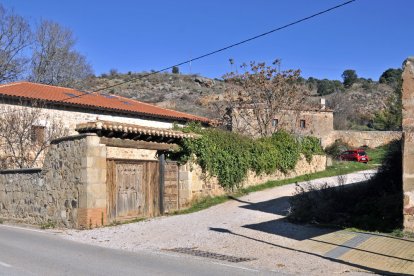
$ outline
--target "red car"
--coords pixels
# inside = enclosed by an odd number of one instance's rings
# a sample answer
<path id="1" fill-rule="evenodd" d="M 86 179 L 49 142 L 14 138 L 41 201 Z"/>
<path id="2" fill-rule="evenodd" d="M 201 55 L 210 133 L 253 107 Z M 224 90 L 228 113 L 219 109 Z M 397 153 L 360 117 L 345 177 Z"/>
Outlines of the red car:
<path id="1" fill-rule="evenodd" d="M 365 151 L 362 149 L 358 149 L 354 150 L 348 150 L 341 153 L 339 157 L 340 160 L 351 161 L 361 162 L 366 163 L 369 161 L 369 158 Z"/>

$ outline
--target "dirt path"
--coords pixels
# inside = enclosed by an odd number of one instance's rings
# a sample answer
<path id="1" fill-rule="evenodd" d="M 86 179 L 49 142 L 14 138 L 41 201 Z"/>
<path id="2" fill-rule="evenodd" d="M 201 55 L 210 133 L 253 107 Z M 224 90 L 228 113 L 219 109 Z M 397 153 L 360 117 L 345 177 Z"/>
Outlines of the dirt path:
<path id="1" fill-rule="evenodd" d="M 114 248 L 136 251 L 148 250 L 158 252 L 167 252 L 171 254 L 180 254 L 165 250 L 181 248 L 189 248 L 236 257 L 248 258 L 252 260 L 239 263 L 240 266 L 270 270 L 289 274 L 328 275 L 346 273 L 350 275 L 364 274 L 361 269 L 325 258 L 312 251 L 312 248 L 303 248 L 304 241 L 335 231 L 308 226 L 297 225 L 289 223 L 285 219 L 289 206 L 288 199 L 294 191 L 294 184 L 253 193 L 238 199 L 232 200 L 199 212 L 190 214 L 156 218 L 141 222 L 112 227 L 81 231 L 75 230 L 66 230 L 61 234 L 67 239 Z M 376 171 L 365 171 L 346 175 L 346 183 L 353 183 L 363 181 Z M 315 183 L 333 183 L 337 182 L 337 177 L 332 177 L 311 181 Z"/>

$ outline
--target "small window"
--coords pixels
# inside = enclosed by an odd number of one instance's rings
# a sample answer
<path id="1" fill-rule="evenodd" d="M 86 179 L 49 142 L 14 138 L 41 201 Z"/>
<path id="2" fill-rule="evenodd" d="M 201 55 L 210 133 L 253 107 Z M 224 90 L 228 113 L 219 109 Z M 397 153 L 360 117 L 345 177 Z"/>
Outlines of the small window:
<path id="1" fill-rule="evenodd" d="M 38 144 L 43 143 L 45 140 L 45 127 L 43 126 L 32 126 L 31 129 L 31 141 Z"/>
<path id="2" fill-rule="evenodd" d="M 306 124 L 305 120 L 300 120 L 300 128 L 304 129 L 305 127 L 306 129 Z"/>
<path id="3" fill-rule="evenodd" d="M 272 121 L 272 125 L 273 127 L 277 127 L 279 122 L 278 119 L 273 119 Z"/>

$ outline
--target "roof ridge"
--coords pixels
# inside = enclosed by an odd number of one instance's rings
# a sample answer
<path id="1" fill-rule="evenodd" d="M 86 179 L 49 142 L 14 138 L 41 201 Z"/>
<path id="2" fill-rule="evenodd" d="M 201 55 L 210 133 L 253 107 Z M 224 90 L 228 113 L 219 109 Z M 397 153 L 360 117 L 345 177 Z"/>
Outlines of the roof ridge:
<path id="1" fill-rule="evenodd" d="M 115 94 L 107 93 L 105 94 L 107 95 L 116 96 L 119 100 L 124 99 L 140 103 L 151 107 L 155 107 L 163 110 L 170 111 L 182 114 L 188 116 L 192 116 L 195 118 L 200 118 L 209 120 L 208 118 L 201 116 L 199 116 L 183 112 L 166 108 L 158 106 L 158 105 L 148 103 L 144 102 L 131 98 Z M 102 93 L 94 92 L 90 92 L 93 93 L 97 93 L 98 95 L 102 95 Z M 77 91 L 79 91 L 78 89 Z"/>
<path id="2" fill-rule="evenodd" d="M 82 92 L 83 91 L 74 88 L 58 86 L 54 85 L 40 83 L 36 82 L 32 82 L 24 80 L 25 81 L 21 81 L 13 82 L 5 84 L 1 84 L 0 87 L 4 87 L 9 86 L 21 84 L 35 85 L 44 86 L 50 87 L 56 89 L 64 89 L 73 90 L 78 92 Z M 89 92 L 92 93 L 94 92 Z"/>
<path id="3" fill-rule="evenodd" d="M 186 115 L 186 116 L 190 115 L 194 117 L 209 119 L 204 117 L 191 114 L 179 111 L 166 108 L 158 106 L 157 105 L 144 102 L 134 99 L 114 94 L 108 94 L 110 95 L 114 95 L 118 97 L 119 98 L 121 98 L 138 102 L 141 104 L 148 105 L 146 106 L 156 107 L 163 110 L 171 111 Z"/>
<path id="4" fill-rule="evenodd" d="M 26 83 L 26 81 L 20 81 L 16 82 L 12 82 L 3 84 L 0 84 L 0 87 L 4 87 L 11 86 L 19 84 Z"/>
<path id="5" fill-rule="evenodd" d="M 18 82 L 14 82 L 2 85 L 0 83 L 1 93 L 2 95 L 8 88 L 12 90 L 16 89 L 31 90 L 37 87 L 35 90 L 42 91 L 47 91 L 50 96 L 46 97 L 46 101 L 48 99 L 57 97 L 56 99 L 52 99 L 52 101 L 61 102 L 90 106 L 94 106 L 117 110 L 123 110 L 146 114 L 151 114 L 162 117 L 181 118 L 185 118 L 190 120 L 205 121 L 211 121 L 208 118 L 179 111 L 158 106 L 154 104 L 143 102 L 136 99 L 126 97 L 110 93 L 101 93 L 71 88 L 38 83 L 26 81 L 20 81 Z M 90 102 L 89 96 L 97 96 L 96 100 L 104 98 L 106 95 L 113 96 L 117 101 L 112 103 L 100 104 Z M 126 104 L 130 103 L 134 108 L 120 107 L 119 106 L 124 100 Z M 69 94 L 70 91 L 77 97 L 59 98 L 64 94 Z M 82 103 L 82 98 L 80 103 L 77 99 L 83 96 L 86 96 L 86 102 Z M 30 97 L 34 98 L 38 97 L 38 94 L 35 94 Z M 24 95 L 16 95 L 15 96 L 21 97 Z M 13 96 L 12 92 L 9 96 Z M 74 98 L 74 102 L 70 100 Z M 41 93 L 40 91 L 35 93 Z"/>

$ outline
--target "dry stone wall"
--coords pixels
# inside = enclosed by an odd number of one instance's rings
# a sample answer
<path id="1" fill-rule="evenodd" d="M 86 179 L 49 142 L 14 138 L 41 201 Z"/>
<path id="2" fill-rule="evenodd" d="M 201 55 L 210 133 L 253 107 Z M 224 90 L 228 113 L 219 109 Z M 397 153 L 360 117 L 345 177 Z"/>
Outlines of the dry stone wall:
<path id="1" fill-rule="evenodd" d="M 216 177 L 212 177 L 202 171 L 201 167 L 196 164 L 187 164 L 180 166 L 179 179 L 180 194 L 180 207 L 184 207 L 190 205 L 192 201 L 196 200 L 198 198 L 208 196 L 216 196 L 225 194 L 225 190 L 220 186 Z M 326 170 L 326 156 L 322 155 L 314 155 L 310 163 L 302 155 L 295 168 L 295 169 L 285 174 L 279 171 L 277 171 L 270 175 L 262 174 L 264 175 L 257 175 L 253 172 L 249 172 L 247 177 L 243 184 L 244 187 L 259 185 L 272 180 L 280 180 L 321 171 Z"/>
<path id="2" fill-rule="evenodd" d="M 87 141 L 83 135 L 79 137 L 70 137 L 66 140 L 59 141 L 59 143 L 52 144 L 46 157 L 43 169 L 25 170 L 2 171 L 0 175 L 0 217 L 21 221 L 32 224 L 43 224 L 51 221 L 59 225 L 69 227 L 78 227 L 77 222 L 79 204 L 82 204 L 82 197 L 85 193 L 85 182 L 82 176 L 84 171 L 81 157 L 86 150 L 87 146 Z"/>
<path id="3" fill-rule="evenodd" d="M 333 131 L 327 136 L 322 139 L 322 146 L 326 147 L 332 144 L 337 140 L 341 140 L 347 143 L 352 147 L 360 147 L 365 145 L 371 148 L 375 148 L 380 146 L 385 145 L 395 140 L 402 140 L 402 132 L 398 131 L 354 131 L 336 130 L 338 131 Z"/>

